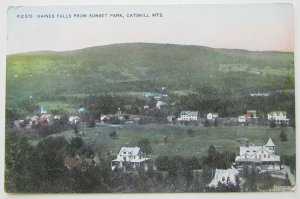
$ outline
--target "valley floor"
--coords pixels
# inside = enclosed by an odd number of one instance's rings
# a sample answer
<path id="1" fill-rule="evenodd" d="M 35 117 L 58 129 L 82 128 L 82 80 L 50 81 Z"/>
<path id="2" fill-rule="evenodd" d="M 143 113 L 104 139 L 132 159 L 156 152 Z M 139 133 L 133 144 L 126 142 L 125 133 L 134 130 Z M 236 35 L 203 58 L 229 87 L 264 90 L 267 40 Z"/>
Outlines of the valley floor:
<path id="1" fill-rule="evenodd" d="M 136 146 L 139 140 L 144 139 L 148 139 L 153 150 L 152 158 L 156 158 L 160 155 L 166 155 L 170 156 L 174 155 L 178 155 L 186 157 L 193 157 L 191 156 L 201 157 L 205 156 L 210 145 L 213 145 L 218 151 L 223 152 L 223 151 L 236 152 L 238 144 L 237 140 L 241 138 L 248 138 L 251 144 L 260 145 L 265 144 L 268 139 L 272 138 L 277 148 L 276 150 L 279 155 L 293 155 L 296 151 L 296 147 L 295 130 L 292 128 L 286 128 L 288 140 L 284 142 L 280 141 L 280 136 L 281 128 L 276 128 L 252 126 L 207 127 L 160 124 L 146 124 L 142 125 L 134 124 L 129 125 L 99 125 L 94 128 L 85 128 L 83 126 L 80 130 L 80 135 L 87 146 L 91 147 L 95 152 L 105 150 L 113 154 L 117 154 L 122 146 Z M 73 130 L 69 130 L 58 134 L 50 135 L 53 136 L 64 136 L 67 140 L 71 140 L 75 135 Z M 118 135 L 118 139 L 110 139 L 109 134 L 115 130 Z M 194 133 L 190 134 L 187 133 L 188 129 L 192 129 Z M 164 137 L 167 136 L 167 140 L 165 144 Z M 31 143 L 37 143 L 33 139 Z"/>

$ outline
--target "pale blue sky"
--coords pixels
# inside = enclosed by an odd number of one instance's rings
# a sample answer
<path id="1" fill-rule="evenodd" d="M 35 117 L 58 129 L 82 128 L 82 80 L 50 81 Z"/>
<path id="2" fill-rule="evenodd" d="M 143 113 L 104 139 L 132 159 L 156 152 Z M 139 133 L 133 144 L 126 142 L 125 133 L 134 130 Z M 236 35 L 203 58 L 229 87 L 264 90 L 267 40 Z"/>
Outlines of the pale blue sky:
<path id="1" fill-rule="evenodd" d="M 8 10 L 8 35 L 7 50 L 8 54 L 23 52 L 44 50 L 61 51 L 77 49 L 93 46 L 121 43 L 141 42 L 181 44 L 206 46 L 218 48 L 223 48 L 255 50 L 263 51 L 265 50 L 288 51 L 293 51 L 293 20 L 292 7 L 287 4 L 245 4 L 243 5 L 178 5 L 156 6 L 100 6 L 36 7 L 25 7 L 17 8 L 13 7 Z M 70 14 L 73 16 L 77 13 L 84 13 L 88 14 L 92 13 L 101 14 L 121 13 L 126 17 L 122 18 L 65 18 L 37 19 L 35 15 L 42 14 L 61 14 L 66 15 Z M 152 18 L 130 18 L 125 16 L 129 13 L 162 13 L 164 17 Z M 34 18 L 26 19 L 21 19 L 16 16 L 22 14 L 32 14 Z"/>

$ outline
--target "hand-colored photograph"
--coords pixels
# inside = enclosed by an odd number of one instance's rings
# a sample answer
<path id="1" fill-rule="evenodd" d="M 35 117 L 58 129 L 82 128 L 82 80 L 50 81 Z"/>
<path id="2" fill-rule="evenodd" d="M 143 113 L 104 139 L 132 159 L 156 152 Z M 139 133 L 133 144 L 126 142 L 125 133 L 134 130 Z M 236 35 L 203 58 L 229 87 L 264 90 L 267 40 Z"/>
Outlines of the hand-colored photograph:
<path id="1" fill-rule="evenodd" d="M 293 8 L 290 4 L 274 4 L 226 4 L 112 5 L 76 6 L 21 6 L 9 7 L 7 12 L 6 81 L 5 112 L 5 139 L 4 188 L 7 193 L 195 193 L 218 192 L 295 192 L 296 174 L 295 92 Z"/>

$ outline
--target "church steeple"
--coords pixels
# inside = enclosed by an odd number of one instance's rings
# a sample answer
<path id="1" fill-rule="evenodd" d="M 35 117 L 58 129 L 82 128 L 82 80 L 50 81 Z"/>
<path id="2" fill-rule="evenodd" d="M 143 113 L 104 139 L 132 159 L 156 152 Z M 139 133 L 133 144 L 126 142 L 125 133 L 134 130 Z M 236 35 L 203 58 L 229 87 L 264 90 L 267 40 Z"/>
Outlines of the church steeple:
<path id="1" fill-rule="evenodd" d="M 43 105 L 41 105 L 40 108 L 40 114 L 44 114 L 47 113 L 46 109 L 45 111 Z"/>

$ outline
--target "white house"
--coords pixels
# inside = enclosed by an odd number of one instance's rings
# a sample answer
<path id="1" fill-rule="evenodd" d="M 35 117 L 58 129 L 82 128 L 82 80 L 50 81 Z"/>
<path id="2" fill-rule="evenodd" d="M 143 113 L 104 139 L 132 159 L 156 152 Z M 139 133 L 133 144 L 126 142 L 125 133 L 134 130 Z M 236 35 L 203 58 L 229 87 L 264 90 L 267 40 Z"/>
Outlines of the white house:
<path id="1" fill-rule="evenodd" d="M 71 116 L 69 117 L 69 121 L 71 124 L 75 124 L 79 123 L 80 119 L 80 117 L 78 116 Z"/>
<path id="2" fill-rule="evenodd" d="M 239 173 L 239 171 L 233 167 L 231 168 L 226 170 L 222 169 L 216 169 L 214 177 L 211 182 L 208 186 L 212 188 L 214 188 L 218 187 L 219 183 L 226 185 L 232 184 L 235 185 L 237 184 L 236 179 L 236 177 Z"/>
<path id="3" fill-rule="evenodd" d="M 269 138 L 268 143 L 267 141 L 266 145 L 260 146 L 240 146 L 239 149 L 239 153 L 236 157 L 235 159 L 235 163 L 238 169 L 242 169 L 244 165 L 255 165 L 262 170 L 280 170 L 281 168 L 280 160 L 280 156 L 276 154 L 276 147 L 271 138 Z"/>
<path id="4" fill-rule="evenodd" d="M 167 120 L 170 124 L 171 123 L 175 122 L 176 118 L 175 115 L 171 115 L 167 116 Z"/>
<path id="5" fill-rule="evenodd" d="M 180 118 L 179 116 L 178 121 L 196 121 L 198 120 L 199 112 L 197 111 L 182 111 L 180 114 Z"/>
<path id="6" fill-rule="evenodd" d="M 82 113 L 86 112 L 86 109 L 83 107 L 79 108 L 77 111 L 78 113 Z"/>
<path id="7" fill-rule="evenodd" d="M 259 93 L 250 93 L 250 96 L 253 97 L 268 97 L 272 94 L 266 92 L 262 93 L 258 92 Z"/>
<path id="8" fill-rule="evenodd" d="M 136 147 L 122 147 L 118 154 L 116 159 L 111 161 L 111 169 L 113 170 L 116 168 L 125 169 L 123 170 L 130 169 L 136 169 L 140 167 L 144 166 L 145 168 L 146 169 L 148 165 L 147 164 L 150 160 L 150 158 L 147 158 L 145 154 L 143 153 L 139 147 L 135 146 Z"/>
<path id="9" fill-rule="evenodd" d="M 54 115 L 54 120 L 59 120 L 63 118 L 63 116 L 61 115 Z"/>
<path id="10" fill-rule="evenodd" d="M 114 114 L 116 115 L 110 114 L 106 114 L 108 115 L 101 114 L 100 119 L 101 121 L 105 121 L 110 120 L 110 119 L 115 117 L 119 117 L 120 114 Z"/>
<path id="11" fill-rule="evenodd" d="M 238 123 L 246 123 L 246 117 L 243 115 L 242 115 L 238 117 Z"/>
<path id="12" fill-rule="evenodd" d="M 156 106 L 157 109 L 161 109 L 162 106 L 167 105 L 167 103 L 162 101 L 157 101 Z"/>
<path id="13" fill-rule="evenodd" d="M 213 120 L 217 118 L 218 118 L 218 113 L 208 113 L 207 116 L 207 120 Z"/>
<path id="14" fill-rule="evenodd" d="M 287 112 L 283 111 L 272 111 L 274 112 L 270 112 L 267 116 L 268 116 L 268 120 L 270 121 L 274 121 L 276 124 L 280 124 L 283 123 L 287 124 L 289 123 L 289 119 L 287 117 Z"/>

